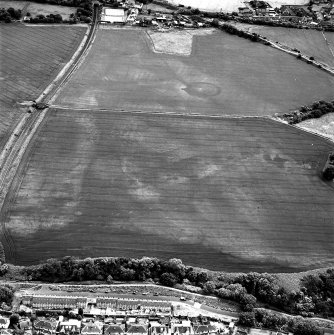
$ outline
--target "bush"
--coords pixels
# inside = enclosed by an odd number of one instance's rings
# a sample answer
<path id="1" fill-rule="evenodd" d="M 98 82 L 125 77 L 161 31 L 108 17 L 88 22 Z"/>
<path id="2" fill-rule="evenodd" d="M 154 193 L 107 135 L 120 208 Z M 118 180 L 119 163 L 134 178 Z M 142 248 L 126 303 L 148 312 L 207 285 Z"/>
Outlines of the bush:
<path id="1" fill-rule="evenodd" d="M 164 273 L 161 275 L 160 282 L 161 284 L 166 286 L 173 287 L 177 282 L 176 276 L 171 273 Z"/>
<path id="2" fill-rule="evenodd" d="M 328 181 L 330 181 L 334 180 L 334 166 L 332 165 L 328 165 L 323 172 L 323 178 Z"/>
<path id="3" fill-rule="evenodd" d="M 14 292 L 12 288 L 8 286 L 0 286 L 0 306 L 3 302 L 4 303 L 7 305 L 11 305 L 14 296 Z"/>

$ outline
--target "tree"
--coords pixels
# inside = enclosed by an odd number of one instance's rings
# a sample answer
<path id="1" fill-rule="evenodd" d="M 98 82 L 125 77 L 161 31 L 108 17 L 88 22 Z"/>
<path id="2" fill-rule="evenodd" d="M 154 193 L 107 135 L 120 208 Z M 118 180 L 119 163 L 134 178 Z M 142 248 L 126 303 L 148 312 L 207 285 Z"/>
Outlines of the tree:
<path id="1" fill-rule="evenodd" d="M 216 288 L 216 285 L 214 281 L 210 281 L 206 282 L 203 286 L 203 292 L 206 294 L 212 294 Z"/>
<path id="2" fill-rule="evenodd" d="M 321 334 L 320 331 L 312 322 L 304 320 L 298 320 L 294 325 L 294 335 L 319 335 Z"/>
<path id="3" fill-rule="evenodd" d="M 246 327 L 255 327 L 256 323 L 255 316 L 254 312 L 242 312 L 241 314 L 240 312 L 239 318 L 238 325 Z"/>
<path id="4" fill-rule="evenodd" d="M 253 295 L 249 294 L 241 294 L 239 298 L 239 302 L 241 305 L 242 310 L 249 312 L 253 310 L 256 304 L 256 299 Z"/>
<path id="5" fill-rule="evenodd" d="M 3 303 L 10 305 L 12 301 L 14 295 L 13 291 L 10 287 L 6 286 L 0 286 L 0 304 Z"/>
<path id="6" fill-rule="evenodd" d="M 328 181 L 332 181 L 334 178 L 334 165 L 328 165 L 324 171 L 323 172 L 323 178 Z"/>
<path id="7" fill-rule="evenodd" d="M 160 282 L 161 284 L 166 286 L 173 287 L 177 282 L 177 278 L 171 273 L 163 273 L 160 278 Z"/>
<path id="8" fill-rule="evenodd" d="M 9 321 L 10 319 L 9 329 L 16 329 L 16 331 L 19 327 L 19 315 L 17 314 L 13 314 L 11 315 Z"/>

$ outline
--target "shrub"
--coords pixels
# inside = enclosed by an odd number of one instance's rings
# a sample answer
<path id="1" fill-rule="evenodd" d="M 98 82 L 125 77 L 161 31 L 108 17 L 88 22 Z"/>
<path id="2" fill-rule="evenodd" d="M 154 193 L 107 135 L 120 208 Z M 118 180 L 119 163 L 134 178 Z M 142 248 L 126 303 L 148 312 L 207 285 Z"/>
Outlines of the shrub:
<path id="1" fill-rule="evenodd" d="M 328 165 L 323 172 L 323 178 L 328 181 L 332 181 L 334 178 L 334 166 L 332 165 Z"/>

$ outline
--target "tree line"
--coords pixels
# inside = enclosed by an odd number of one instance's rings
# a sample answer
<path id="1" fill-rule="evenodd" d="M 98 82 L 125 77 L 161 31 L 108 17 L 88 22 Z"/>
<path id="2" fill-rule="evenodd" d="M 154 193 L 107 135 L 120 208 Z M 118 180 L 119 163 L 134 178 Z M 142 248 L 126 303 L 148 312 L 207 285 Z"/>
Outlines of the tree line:
<path id="1" fill-rule="evenodd" d="M 296 124 L 309 119 L 316 118 L 320 118 L 320 117 L 329 113 L 333 113 L 334 111 L 334 100 L 332 101 L 327 102 L 327 101 L 322 100 L 320 101 L 315 102 L 308 106 L 303 106 L 296 111 L 290 112 L 291 113 L 286 113 L 282 115 L 284 119 L 288 121 L 289 124 Z"/>
<path id="2" fill-rule="evenodd" d="M 247 273 L 235 277 L 223 275 L 184 265 L 180 259 L 163 260 L 156 258 L 145 257 L 138 259 L 120 257 L 79 259 L 69 256 L 62 259 L 51 259 L 40 265 L 25 267 L 23 271 L 28 280 L 55 282 L 97 280 L 110 282 L 117 281 L 145 281 L 149 280 L 162 285 L 172 287 L 176 285 L 188 284 L 201 288 L 204 294 L 215 295 L 220 298 L 232 300 L 238 302 L 244 311 L 252 311 L 257 305 L 257 301 L 277 308 L 288 313 L 304 316 L 311 316 L 318 315 L 328 317 L 334 317 L 334 269 L 330 269 L 324 274 L 307 276 L 301 281 L 301 290 L 289 292 L 279 285 L 275 276 L 267 273 Z"/>
<path id="3" fill-rule="evenodd" d="M 302 317 L 295 323 L 284 318 L 263 314 L 259 314 L 258 307 L 263 305 L 269 308 L 275 308 L 284 312 L 305 317 L 319 316 L 324 317 L 334 317 L 334 269 L 330 269 L 324 273 L 305 276 L 301 281 L 300 289 L 296 291 L 288 291 L 279 285 L 276 277 L 270 274 L 253 272 L 236 276 L 223 273 L 209 271 L 184 265 L 180 259 L 163 260 L 156 258 L 145 257 L 138 259 L 122 257 L 94 258 L 79 259 L 68 256 L 61 259 L 50 259 L 42 264 L 24 267 L 21 274 L 25 276 L 28 281 L 58 282 L 95 280 L 111 283 L 115 281 L 139 281 L 152 282 L 170 287 L 176 286 L 185 289 L 199 287 L 203 294 L 212 295 L 237 302 L 245 313 L 242 313 L 241 323 L 267 327 L 273 329 L 278 329 L 284 326 L 294 330 L 296 335 L 301 328 L 300 334 L 318 334 L 316 326 L 307 322 Z M 1 294 L 0 301 L 9 301 L 11 294 L 6 287 Z"/>
<path id="4" fill-rule="evenodd" d="M 22 15 L 21 10 L 15 10 L 15 9 L 11 7 L 7 9 L 3 8 L 0 8 L 0 22 L 4 22 L 9 23 L 13 21 L 14 20 L 18 20 L 20 19 Z"/>
<path id="5" fill-rule="evenodd" d="M 245 327 L 255 327 L 280 331 L 291 332 L 295 335 L 320 335 L 321 332 L 318 326 L 314 322 L 305 319 L 301 317 L 291 317 L 268 311 L 260 308 L 250 312 L 244 312 L 239 315 L 238 325 Z"/>

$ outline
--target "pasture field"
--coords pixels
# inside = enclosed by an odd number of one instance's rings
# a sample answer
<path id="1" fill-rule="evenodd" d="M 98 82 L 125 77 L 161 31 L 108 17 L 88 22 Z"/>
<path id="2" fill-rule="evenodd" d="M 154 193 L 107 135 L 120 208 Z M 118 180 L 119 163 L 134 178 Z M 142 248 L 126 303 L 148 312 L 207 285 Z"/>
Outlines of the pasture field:
<path id="1" fill-rule="evenodd" d="M 53 80 L 64 65 L 71 57 L 79 45 L 87 29 L 80 27 L 27 27 L 20 24 L 2 24 L 0 27 L 0 88 L 0 146 L 1 148 L 9 130 L 25 110 L 20 110 L 18 103 L 28 100 L 33 100 L 37 98 L 46 87 L 49 82 Z"/>
<path id="2" fill-rule="evenodd" d="M 64 93 L 56 100 L 55 104 L 70 108 L 108 108 L 131 110 L 196 113 L 207 115 L 271 115 L 277 112 L 287 111 L 320 99 L 333 99 L 334 78 L 322 71 L 297 60 L 289 55 L 259 44 L 218 31 L 210 35 L 202 36 L 189 36 L 193 39 L 192 52 L 189 57 L 157 53 L 152 52 L 151 40 L 143 30 L 99 29 L 93 47 L 78 71 L 72 78 Z"/>
<path id="3" fill-rule="evenodd" d="M 9 244 L 4 241 L 7 259 L 17 264 L 32 264 L 44 259 L 68 255 L 81 256 L 123 256 L 138 257 L 145 255 L 167 258 L 182 258 L 185 263 L 224 271 L 271 271 L 278 272 L 314 268 L 332 264 L 334 252 L 333 238 L 334 200 L 334 188 L 332 184 L 323 182 L 320 177 L 322 167 L 333 147 L 330 142 L 290 126 L 264 118 L 233 118 L 188 117 L 95 110 L 73 110 L 51 109 L 41 130 L 26 155 L 26 161 L 8 195 L 1 219 L 13 241 Z"/>
<path id="4" fill-rule="evenodd" d="M 298 29 L 278 27 L 258 26 L 249 25 L 251 31 L 258 33 L 274 41 L 277 41 L 292 48 L 295 48 L 301 51 L 301 53 L 312 56 L 317 60 L 325 63 L 334 68 L 334 32 L 323 32 L 311 29 Z"/>
<path id="5" fill-rule="evenodd" d="M 11 7 L 17 9 L 23 10 L 24 8 L 25 13 L 28 12 L 31 14 L 31 17 L 34 17 L 42 13 L 44 16 L 51 14 L 60 14 L 64 20 L 68 20 L 71 14 L 76 12 L 76 7 L 59 6 L 55 5 L 44 4 L 36 3 L 28 1 L 4 0 L 0 0 L 0 8 L 7 8 Z"/>
<path id="6" fill-rule="evenodd" d="M 27 1 L 16 1 L 4 0 L 0 0 L 0 8 L 6 8 L 6 9 L 11 7 L 15 9 L 16 10 L 20 9 L 21 10 L 30 3 Z"/>
<path id="7" fill-rule="evenodd" d="M 31 13 L 32 17 L 34 17 L 41 14 L 45 16 L 51 14 L 59 14 L 62 16 L 63 20 L 68 20 L 70 17 L 70 15 L 75 13 L 76 11 L 76 7 L 60 6 L 45 4 L 34 3 L 30 3 L 27 9 L 27 11 Z"/>

